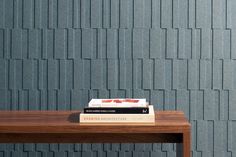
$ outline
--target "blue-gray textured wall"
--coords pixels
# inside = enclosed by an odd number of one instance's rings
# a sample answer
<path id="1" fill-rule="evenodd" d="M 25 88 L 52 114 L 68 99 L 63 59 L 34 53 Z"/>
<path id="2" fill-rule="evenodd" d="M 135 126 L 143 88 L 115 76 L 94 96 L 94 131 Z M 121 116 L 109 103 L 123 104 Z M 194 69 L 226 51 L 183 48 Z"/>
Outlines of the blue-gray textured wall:
<path id="1" fill-rule="evenodd" d="M 49 110 L 82 109 L 91 98 L 126 97 L 145 97 L 160 110 L 176 109 L 183 110 L 188 117 L 192 124 L 192 143 L 193 157 L 236 157 L 236 20 L 236 0 L 231 0 L 0 0 L 0 110 Z M 156 156 L 173 157 L 175 149 L 173 144 L 63 144 L 1 144 L 0 149 L 0 157 L 24 157 L 28 156 L 47 157 L 69 156 L 98 157 L 104 156 L 111 157 L 152 157 Z"/>

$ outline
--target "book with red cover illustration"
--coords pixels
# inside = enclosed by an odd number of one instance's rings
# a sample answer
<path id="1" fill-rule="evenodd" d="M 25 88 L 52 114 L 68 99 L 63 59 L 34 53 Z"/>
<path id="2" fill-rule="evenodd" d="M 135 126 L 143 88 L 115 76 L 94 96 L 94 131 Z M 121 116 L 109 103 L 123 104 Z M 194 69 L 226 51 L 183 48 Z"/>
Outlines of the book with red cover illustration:
<path id="1" fill-rule="evenodd" d="M 146 101 L 146 99 L 141 99 L 127 98 L 129 99 L 125 98 L 127 99 L 93 99 L 89 102 L 88 106 L 91 107 L 148 107 L 148 105 Z"/>

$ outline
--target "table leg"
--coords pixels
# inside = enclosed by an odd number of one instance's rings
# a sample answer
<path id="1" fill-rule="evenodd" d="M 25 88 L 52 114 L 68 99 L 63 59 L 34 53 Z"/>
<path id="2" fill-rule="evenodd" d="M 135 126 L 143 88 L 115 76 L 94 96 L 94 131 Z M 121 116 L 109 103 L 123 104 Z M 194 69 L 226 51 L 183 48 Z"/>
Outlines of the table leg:
<path id="1" fill-rule="evenodd" d="M 177 143 L 176 146 L 176 157 L 190 157 L 191 155 L 191 149 L 190 151 L 191 147 L 191 135 L 190 131 L 185 131 L 183 134 L 183 143 Z"/>
<path id="2" fill-rule="evenodd" d="M 190 151 L 191 147 L 191 132 L 189 131 L 185 131 L 183 135 L 183 157 L 190 157 L 191 155 L 190 156 L 191 153 L 191 149 Z"/>

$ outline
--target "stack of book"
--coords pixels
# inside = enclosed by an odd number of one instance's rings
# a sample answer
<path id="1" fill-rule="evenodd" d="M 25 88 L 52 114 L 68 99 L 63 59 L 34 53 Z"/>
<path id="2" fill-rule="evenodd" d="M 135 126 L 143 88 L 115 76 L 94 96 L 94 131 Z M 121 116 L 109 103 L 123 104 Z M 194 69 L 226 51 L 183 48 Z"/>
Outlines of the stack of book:
<path id="1" fill-rule="evenodd" d="M 145 99 L 93 99 L 89 102 L 88 107 L 85 107 L 83 112 L 80 115 L 80 123 L 146 123 L 155 123 L 155 115 L 153 106 L 148 104 Z"/>

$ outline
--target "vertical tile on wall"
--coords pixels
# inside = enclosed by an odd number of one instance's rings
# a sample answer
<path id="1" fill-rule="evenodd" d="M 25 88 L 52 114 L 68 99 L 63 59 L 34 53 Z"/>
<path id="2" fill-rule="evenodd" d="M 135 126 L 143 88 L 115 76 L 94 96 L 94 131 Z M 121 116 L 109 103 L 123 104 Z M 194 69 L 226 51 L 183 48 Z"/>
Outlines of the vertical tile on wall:
<path id="1" fill-rule="evenodd" d="M 56 95 L 56 90 L 48 90 L 47 93 L 47 110 L 56 110 L 57 109 L 57 105 L 56 107 L 57 104 L 56 99 L 57 96 Z"/>
<path id="2" fill-rule="evenodd" d="M 151 12 L 152 8 L 152 0 L 145 0 L 144 3 L 145 1 L 144 8 L 144 27 L 147 28 L 151 28 L 151 24 L 152 16 Z"/>
<path id="3" fill-rule="evenodd" d="M 68 59 L 72 59 L 77 57 L 75 57 L 75 43 L 76 43 L 76 45 L 80 45 L 80 42 L 76 42 L 75 41 L 75 36 L 76 36 L 75 34 L 76 30 L 72 29 L 68 29 L 67 38 L 67 47 L 68 45 L 67 51 L 67 55 Z M 79 47 L 78 51 L 81 50 Z M 79 34 L 81 35 L 81 33 Z M 81 36 L 80 37 L 81 40 Z"/>
<path id="4" fill-rule="evenodd" d="M 81 28 L 90 28 L 91 24 L 90 26 L 91 22 L 90 24 L 91 20 L 90 22 L 91 17 L 90 12 L 91 14 L 91 7 L 90 9 L 91 4 L 90 2 L 92 1 L 88 0 L 81 0 Z"/>
<path id="5" fill-rule="evenodd" d="M 55 38 L 54 36 L 55 42 L 54 40 L 55 46 L 54 55 L 56 56 L 53 56 L 57 59 L 65 59 L 67 50 L 67 31 L 64 29 L 56 29 L 55 32 Z"/>
<path id="6" fill-rule="evenodd" d="M 34 27 L 34 5 L 35 7 L 34 2 L 33 0 L 23 0 L 23 27 L 26 28 L 30 28 Z"/>
<path id="7" fill-rule="evenodd" d="M 185 60 L 174 60 L 173 63 L 173 89 L 187 89 L 187 61 Z"/>
<path id="8" fill-rule="evenodd" d="M 219 112 L 219 116 L 220 120 L 228 120 L 229 115 L 228 110 L 229 112 L 229 91 L 220 91 L 220 103 Z"/>
<path id="9" fill-rule="evenodd" d="M 141 89 L 142 79 L 142 60 L 133 60 L 133 66 L 132 64 L 133 70 L 133 74 L 132 72 L 133 78 L 133 83 L 132 81 L 133 85 L 133 89 Z"/>
<path id="10" fill-rule="evenodd" d="M 68 98 L 69 96 L 70 98 L 70 93 L 68 91 L 64 90 L 58 90 L 57 93 L 57 103 L 56 101 L 57 109 L 60 110 L 68 110 L 70 107 L 68 101 L 69 103 Z"/>
<path id="11" fill-rule="evenodd" d="M 235 16 L 236 12 L 235 8 L 236 6 L 236 1 L 232 0 L 227 0 L 227 14 L 226 12 L 227 16 L 227 21 L 226 19 L 227 23 L 227 28 L 236 28 L 236 18 Z"/>
<path id="12" fill-rule="evenodd" d="M 229 151 L 233 151 L 234 152 L 233 150 L 235 150 L 236 146 L 235 144 L 236 136 L 234 132 L 235 132 L 236 126 L 236 122 L 234 121 L 231 122 L 230 120 L 228 123 L 228 149 Z"/>
<path id="13" fill-rule="evenodd" d="M 5 43 L 4 38 L 4 30 L 2 29 L 0 29 L 0 58 L 3 58 L 4 56 L 4 41 Z"/>
<path id="14" fill-rule="evenodd" d="M 66 88 L 67 89 L 73 89 L 73 73 L 74 69 L 73 64 L 73 60 L 66 60 L 65 67 L 65 77 L 66 81 L 65 79 L 66 86 L 65 84 Z"/>
<path id="15" fill-rule="evenodd" d="M 199 61 L 197 60 L 188 60 L 188 69 L 187 67 L 188 71 L 187 73 L 188 75 L 187 79 L 188 78 L 187 84 L 188 82 L 188 89 L 195 89 L 195 90 L 199 89 Z"/>
<path id="16" fill-rule="evenodd" d="M 235 63 L 231 60 L 224 60 L 223 63 L 223 89 L 233 89 L 234 87 L 234 69 Z"/>
<path id="17" fill-rule="evenodd" d="M 130 29 L 119 29 L 118 43 L 119 45 L 118 49 L 119 51 L 119 59 L 131 59 L 132 57 L 132 30 Z"/>
<path id="18" fill-rule="evenodd" d="M 23 76 L 22 78 L 23 72 L 23 61 L 21 60 L 16 60 L 15 63 L 15 88 L 20 90 L 21 89 L 24 87 L 22 85 L 23 81 Z"/>
<path id="19" fill-rule="evenodd" d="M 2 15 L 5 15 L 4 20 L 6 29 L 7 28 L 13 28 L 13 22 L 14 22 L 13 18 L 14 14 L 13 13 L 14 5 L 14 1 L 12 0 L 6 0 L 2 1 L 5 2 L 5 8 L 4 6 L 5 10 L 5 14 Z"/>
<path id="20" fill-rule="evenodd" d="M 56 28 L 58 23 L 57 13 L 58 9 L 58 5 L 57 0 L 48 0 L 48 20 L 49 24 L 48 27 L 51 28 Z"/>
<path id="21" fill-rule="evenodd" d="M 69 15 L 69 0 L 65 1 L 66 0 L 57 0 L 58 2 L 58 9 L 57 7 L 58 11 L 58 16 L 57 14 L 58 18 L 57 16 L 58 20 L 58 28 L 66 28 L 68 27 Z"/>
<path id="22" fill-rule="evenodd" d="M 134 27 L 135 27 L 139 28 L 144 26 L 144 15 L 145 17 L 144 13 L 145 1 L 141 0 L 137 0 L 135 1 L 134 2 Z"/>
<path id="23" fill-rule="evenodd" d="M 212 6 L 212 23 L 213 21 L 212 26 L 214 28 L 225 28 L 226 25 L 225 20 L 226 22 L 225 16 L 226 18 L 226 0 L 215 0 L 211 2 L 213 3 Z"/>
<path id="24" fill-rule="evenodd" d="M 23 40 L 22 41 L 23 37 L 22 38 L 23 34 L 22 36 L 23 32 L 23 31 L 19 29 L 14 29 L 11 31 L 12 39 L 12 49 L 11 47 L 12 52 L 11 54 L 12 58 L 17 59 L 21 59 L 22 57 L 22 46 L 23 48 L 22 44 Z"/>
<path id="25" fill-rule="evenodd" d="M 230 30 L 224 30 L 223 33 L 223 53 L 224 59 L 230 59 L 231 55 L 230 57 L 231 53 L 231 34 Z"/>
<path id="26" fill-rule="evenodd" d="M 143 56 L 143 30 L 141 29 L 133 29 L 133 44 L 132 42 L 133 48 L 132 47 L 133 51 L 132 54 L 133 58 L 137 59 L 135 58 L 142 58 Z"/>
<path id="27" fill-rule="evenodd" d="M 151 90 L 151 99 L 149 103 L 154 105 L 154 108 L 157 110 L 163 110 L 164 108 L 164 91 L 162 90 Z M 153 147 L 155 147 L 156 147 L 154 143 Z M 152 148 L 154 149 L 156 148 Z"/>
<path id="28" fill-rule="evenodd" d="M 116 60 L 111 59 L 107 60 L 107 76 L 108 86 L 107 84 L 108 89 L 118 89 L 118 73 L 119 75 L 118 70 L 118 61 Z"/>
<path id="29" fill-rule="evenodd" d="M 201 55 L 201 50 L 200 52 L 201 48 L 201 33 L 200 29 L 191 29 L 192 34 L 191 32 L 192 41 L 190 42 L 192 42 L 191 47 L 192 45 L 191 50 L 191 58 L 194 59 L 200 59 Z"/>
<path id="30" fill-rule="evenodd" d="M 7 61 L 0 59 L 0 77 L 1 75 L 0 84 L 0 89 L 7 89 L 8 87 L 7 86 L 8 70 Z"/>
<path id="31" fill-rule="evenodd" d="M 91 3 L 91 28 L 101 28 L 102 26 L 102 0 L 92 0 Z"/>
<path id="32" fill-rule="evenodd" d="M 29 42 L 28 49 L 29 53 L 28 51 L 28 57 L 31 58 L 39 58 L 41 54 L 40 51 L 41 53 L 40 49 L 41 51 L 41 32 L 37 30 L 29 30 L 28 32 L 28 36 Z"/>
<path id="33" fill-rule="evenodd" d="M 202 29 L 201 32 L 201 59 L 210 59 L 212 56 L 212 30 L 210 29 Z"/>
<path id="34" fill-rule="evenodd" d="M 118 58 L 118 31 L 115 29 L 107 29 L 107 45 L 106 43 L 107 49 L 107 58 L 111 59 L 109 58 L 111 58 L 115 59 Z"/>
<path id="35" fill-rule="evenodd" d="M 163 60 L 156 59 L 154 65 L 154 89 L 165 89 L 165 79 L 166 81 L 165 75 L 166 71 L 165 66 L 165 61 Z"/>
<path id="36" fill-rule="evenodd" d="M 166 46 L 166 58 L 176 58 L 177 56 L 177 30 L 173 29 L 167 29 L 166 32 L 166 43 L 167 41 Z"/>
<path id="37" fill-rule="evenodd" d="M 236 104 L 235 106 L 236 100 L 236 96 L 235 98 L 236 91 L 234 90 L 229 90 L 229 120 L 236 120 L 236 113 L 235 115 L 236 109 Z"/>
<path id="38" fill-rule="evenodd" d="M 74 60 L 73 63 L 73 85 L 74 89 L 84 89 L 84 64 L 83 60 Z"/>
<path id="39" fill-rule="evenodd" d="M 83 84 L 84 82 L 83 87 L 86 89 L 90 89 L 91 87 L 91 77 L 92 73 L 86 71 L 92 71 L 92 66 L 91 68 L 92 64 L 91 66 L 92 63 L 91 62 L 93 61 L 89 60 L 84 60 L 83 63 L 83 73 L 84 71 L 83 80 Z M 99 60 L 93 60 L 95 61 L 96 65 L 98 62 L 99 64 Z M 96 62 L 97 61 L 97 63 Z"/>
<path id="40" fill-rule="evenodd" d="M 152 26 L 150 27 L 155 28 L 160 28 L 161 18 L 161 0 L 152 0 L 152 7 L 151 5 L 152 9 L 152 15 L 151 19 L 152 18 L 151 20 Z"/>
<path id="41" fill-rule="evenodd" d="M 48 60 L 47 65 L 47 85 L 48 89 L 58 89 L 59 81 L 58 83 L 59 79 L 59 69 L 58 71 L 59 65 L 57 60 Z"/>
<path id="42" fill-rule="evenodd" d="M 18 103 L 18 110 L 29 110 L 29 106 L 28 97 L 29 99 L 28 91 L 23 90 L 19 90 L 21 91 L 18 91 L 18 95 L 19 93 L 18 98 L 19 102 Z M 21 149 L 19 147 L 21 146 L 19 144 L 18 149 Z"/>
<path id="43" fill-rule="evenodd" d="M 142 72 L 143 70 L 142 81 L 143 81 L 142 84 L 142 88 L 145 89 L 153 89 L 153 64 L 154 66 L 153 60 L 148 60 L 144 59 L 143 62 L 143 67 L 141 68 L 143 68 Z"/>
<path id="44" fill-rule="evenodd" d="M 176 110 L 176 90 L 165 90 L 164 93 L 164 102 L 165 102 L 164 106 L 164 110 Z"/>
<path id="45" fill-rule="evenodd" d="M 215 59 L 219 59 L 224 58 L 223 47 L 223 40 L 224 36 L 223 32 L 224 33 L 223 31 L 218 29 L 214 29 L 213 32 L 213 58 Z"/>
<path id="46" fill-rule="evenodd" d="M 81 26 L 81 2 L 80 4 L 81 0 L 73 0 L 73 18 L 72 22 L 73 24 L 73 28 L 80 28 Z"/>
<path id="47" fill-rule="evenodd" d="M 97 34 L 97 57 L 98 59 L 102 59 L 107 58 L 107 44 L 106 46 L 107 40 L 107 33 L 106 29 L 98 29 Z"/>
<path id="48" fill-rule="evenodd" d="M 94 89 L 100 89 L 102 88 L 103 80 L 103 60 L 92 60 L 91 63 L 91 88 Z M 89 78 L 84 78 L 87 79 Z"/>
<path id="49" fill-rule="evenodd" d="M 38 63 L 38 87 L 41 91 L 42 90 L 47 88 L 47 61 L 45 60 L 39 60 Z"/>
<path id="50" fill-rule="evenodd" d="M 106 28 L 110 28 L 111 24 L 111 7 L 110 9 L 111 4 L 111 0 L 103 0 L 103 27 Z"/>
<path id="51" fill-rule="evenodd" d="M 213 1 L 209 0 L 196 0 L 196 27 L 199 28 L 210 28 L 211 26 L 211 2 Z"/>
<path id="52" fill-rule="evenodd" d="M 208 90 L 204 90 L 204 111 L 203 109 L 204 113 L 204 120 L 218 120 L 219 103 L 218 98 L 220 96 L 218 91 Z"/>
<path id="53" fill-rule="evenodd" d="M 119 20 L 120 25 L 119 28 L 130 28 L 132 24 L 131 21 L 132 15 L 131 17 L 132 13 L 132 10 L 130 8 L 132 7 L 131 0 L 120 0 L 120 12 L 119 17 L 120 15 L 120 22 Z"/>
<path id="54" fill-rule="evenodd" d="M 111 18 L 110 16 L 111 24 L 111 28 L 119 28 L 119 19 L 120 21 L 119 16 L 119 6 L 120 4 L 118 3 L 121 3 L 117 0 L 110 0 L 111 11 L 110 14 Z"/>
<path id="55" fill-rule="evenodd" d="M 0 2 L 0 28 L 4 28 L 5 27 L 4 24 L 5 18 L 4 20 L 5 16 L 4 18 L 5 9 L 5 5 L 4 7 L 5 1 L 3 0 L 1 1 Z"/>
<path id="56" fill-rule="evenodd" d="M 195 12 L 196 8 L 196 5 L 195 7 L 196 3 L 196 0 L 189 0 L 188 3 L 188 27 L 191 28 L 195 28 L 196 16 L 196 10 Z"/>
<path id="57" fill-rule="evenodd" d="M 34 79 L 33 72 L 34 68 L 33 64 L 33 60 L 24 60 L 23 63 L 23 79 L 24 77 L 23 82 L 23 89 L 33 89 L 33 83 L 34 85 L 33 79 L 34 81 L 33 77 Z"/>
<path id="58" fill-rule="evenodd" d="M 59 82 L 59 89 L 61 90 L 65 90 L 66 88 L 66 75 L 67 77 L 66 72 L 66 60 L 59 60 L 59 79 L 60 77 Z"/>
<path id="59" fill-rule="evenodd" d="M 14 28 L 23 28 L 23 13 L 24 15 L 23 10 L 24 5 L 23 7 L 23 1 L 21 1 L 17 0 L 19 1 L 14 1 L 13 4 L 14 11 L 13 12 L 14 16 L 13 20 Z"/>
<path id="60" fill-rule="evenodd" d="M 6 89 L 0 89 L 0 110 L 5 110 L 9 109 L 10 105 L 9 107 L 7 100 L 8 102 L 7 98 L 8 100 L 7 94 L 8 96 L 8 93 Z M 1 147 L 2 149 L 2 144 Z M 5 150 L 4 148 L 3 150 Z"/>
<path id="61" fill-rule="evenodd" d="M 43 30 L 43 38 L 42 43 L 43 47 L 42 56 L 44 59 L 53 59 L 54 57 L 54 31 L 52 30 Z"/>
<path id="62" fill-rule="evenodd" d="M 213 81 L 212 79 L 213 83 L 212 81 L 213 85 L 213 89 L 222 89 L 223 85 L 222 83 L 223 79 L 222 81 L 223 75 L 223 65 L 221 60 L 213 60 L 213 75 L 212 73 L 213 77 Z"/>
<path id="63" fill-rule="evenodd" d="M 163 34 L 161 29 L 151 29 L 150 32 L 150 58 L 164 58 L 164 56 L 162 52 L 163 46 L 161 43 L 161 40 L 163 40 L 162 37 Z"/>
<path id="64" fill-rule="evenodd" d="M 38 90 L 29 90 L 28 92 L 28 96 L 29 110 L 39 110 L 40 108 L 40 103 L 39 105 L 40 98 L 40 94 Z M 33 151 L 35 150 L 34 148 Z"/>
<path id="65" fill-rule="evenodd" d="M 95 34 L 94 35 L 94 30 L 88 29 L 82 29 L 82 58 L 92 58 L 93 56 L 93 46 L 95 43 L 94 44 L 93 38 Z"/>
<path id="66" fill-rule="evenodd" d="M 227 121 L 214 121 L 214 151 L 226 151 L 227 149 Z"/>
<path id="67" fill-rule="evenodd" d="M 187 28 L 188 26 L 188 0 L 174 0 L 173 3 L 173 27 L 176 28 Z"/>
<path id="68" fill-rule="evenodd" d="M 35 11 L 34 9 L 35 13 L 34 15 L 35 21 L 34 19 L 35 28 L 47 28 L 48 26 L 48 0 L 43 0 L 39 1 L 35 1 Z"/>
<path id="69" fill-rule="evenodd" d="M 15 87 L 15 60 L 10 60 L 9 63 L 9 89 L 14 89 Z"/>
<path id="70" fill-rule="evenodd" d="M 132 78 L 133 80 L 132 76 L 133 78 L 132 73 L 132 60 L 128 59 L 126 60 L 119 60 L 119 89 L 131 89 L 132 87 Z"/>
<path id="71" fill-rule="evenodd" d="M 188 119 L 192 120 L 196 120 L 197 118 L 197 104 L 198 106 L 197 99 L 197 91 L 193 90 L 190 90 L 190 96 L 189 97 L 190 101 L 189 99 L 190 113 L 190 118 Z"/>
<path id="72" fill-rule="evenodd" d="M 231 43 L 230 41 L 231 45 L 230 43 L 231 47 L 231 59 L 236 59 L 236 45 L 232 43 L 235 43 L 236 41 L 236 31 L 233 29 L 231 29 L 230 31 L 231 37 L 230 35 L 231 39 Z"/>
<path id="73" fill-rule="evenodd" d="M 176 98 L 177 102 L 176 105 L 176 109 L 179 110 L 184 111 L 186 117 L 189 119 L 190 115 L 188 114 L 190 113 L 189 108 L 190 110 L 189 101 L 189 92 L 186 90 L 177 90 L 177 94 Z"/>
<path id="74" fill-rule="evenodd" d="M 207 60 L 200 60 L 200 89 L 211 89 L 212 87 L 212 64 L 211 66 L 212 62 L 213 61 Z"/>
<path id="75" fill-rule="evenodd" d="M 204 151 L 208 150 L 208 135 L 207 137 L 208 132 L 207 127 L 208 129 L 208 122 L 206 121 L 200 120 L 198 121 L 197 122 L 197 150 L 200 151 Z"/>
<path id="76" fill-rule="evenodd" d="M 191 30 L 189 29 L 178 29 L 178 58 L 182 59 L 186 59 L 191 58 L 191 51 L 192 45 L 191 41 L 192 43 L 191 38 Z"/>
<path id="77" fill-rule="evenodd" d="M 68 58 L 79 59 L 81 59 L 81 46 L 82 48 L 81 43 L 81 29 L 69 29 L 68 32 L 67 43 L 68 41 L 67 45 L 68 44 L 67 48 L 68 54 L 67 53 Z"/>
<path id="78" fill-rule="evenodd" d="M 172 19 L 172 15 L 173 15 L 172 11 L 173 6 L 172 2 L 174 1 L 170 0 L 161 0 L 161 28 L 171 28 L 173 26 Z"/>
<path id="79" fill-rule="evenodd" d="M 150 40 L 149 42 L 150 38 L 150 31 L 147 29 L 143 29 L 143 37 L 142 41 L 143 47 L 143 57 L 141 58 L 145 59 L 149 59 L 150 57 Z"/>

